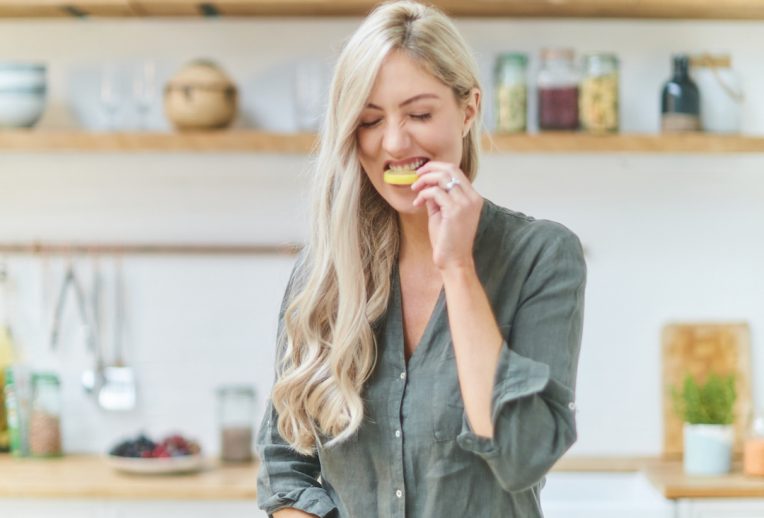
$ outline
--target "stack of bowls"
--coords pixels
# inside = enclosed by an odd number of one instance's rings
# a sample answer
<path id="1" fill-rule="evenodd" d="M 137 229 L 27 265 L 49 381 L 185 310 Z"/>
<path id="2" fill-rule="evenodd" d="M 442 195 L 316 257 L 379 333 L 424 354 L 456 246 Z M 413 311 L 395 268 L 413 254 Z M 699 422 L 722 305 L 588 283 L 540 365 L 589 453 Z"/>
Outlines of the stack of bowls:
<path id="1" fill-rule="evenodd" d="M 44 112 L 47 90 L 46 65 L 42 64 L 0 61 L 0 128 L 30 128 L 38 122 Z"/>

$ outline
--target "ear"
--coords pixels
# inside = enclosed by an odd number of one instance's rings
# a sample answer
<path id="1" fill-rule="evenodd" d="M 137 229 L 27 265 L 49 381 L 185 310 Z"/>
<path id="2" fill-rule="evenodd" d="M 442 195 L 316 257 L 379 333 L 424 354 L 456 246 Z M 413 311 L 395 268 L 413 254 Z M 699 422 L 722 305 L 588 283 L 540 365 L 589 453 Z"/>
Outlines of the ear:
<path id="1" fill-rule="evenodd" d="M 481 91 L 476 87 L 471 90 L 467 99 L 464 105 L 464 121 L 462 134 L 463 138 L 467 136 L 478 114 L 481 100 Z"/>

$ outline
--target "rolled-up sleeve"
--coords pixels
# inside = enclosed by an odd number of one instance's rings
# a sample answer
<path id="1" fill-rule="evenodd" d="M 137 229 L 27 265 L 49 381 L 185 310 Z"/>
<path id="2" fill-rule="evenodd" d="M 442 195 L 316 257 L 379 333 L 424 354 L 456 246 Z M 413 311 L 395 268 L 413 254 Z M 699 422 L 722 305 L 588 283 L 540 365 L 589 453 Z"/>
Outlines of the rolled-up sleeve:
<path id="1" fill-rule="evenodd" d="M 577 236 L 565 228 L 541 248 L 530 269 L 522 289 L 519 303 L 510 326 L 504 326 L 505 335 L 496 372 L 492 402 L 493 438 L 480 437 L 472 431 L 465 415 L 462 430 L 457 439 L 460 446 L 484 459 L 502 488 L 511 492 L 525 490 L 538 483 L 554 464 L 576 440 L 575 406 L 574 399 L 576 374 L 582 334 L 586 270 L 582 247 Z"/>
<path id="2" fill-rule="evenodd" d="M 318 455 L 309 456 L 298 453 L 283 439 L 278 430 L 278 415 L 270 399 L 256 438 L 256 447 L 260 463 L 257 482 L 257 496 L 258 506 L 270 516 L 276 511 L 287 508 L 294 508 L 324 518 L 336 516 L 336 506 L 328 493 L 322 486 L 319 480 L 321 469 Z M 296 266 L 289 281 L 279 314 L 277 337 L 282 337 L 283 321 L 288 294 L 295 279 Z M 280 343 L 276 351 L 283 350 Z"/>
<path id="3" fill-rule="evenodd" d="M 275 511 L 286 508 L 294 508 L 323 518 L 333 516 L 336 510 L 334 503 L 319 481 L 320 467 L 318 457 L 299 454 L 288 445 L 279 434 L 277 427 L 277 413 L 270 402 L 259 431 L 257 441 L 257 449 L 260 460 L 257 497 L 259 507 L 271 516 Z"/>

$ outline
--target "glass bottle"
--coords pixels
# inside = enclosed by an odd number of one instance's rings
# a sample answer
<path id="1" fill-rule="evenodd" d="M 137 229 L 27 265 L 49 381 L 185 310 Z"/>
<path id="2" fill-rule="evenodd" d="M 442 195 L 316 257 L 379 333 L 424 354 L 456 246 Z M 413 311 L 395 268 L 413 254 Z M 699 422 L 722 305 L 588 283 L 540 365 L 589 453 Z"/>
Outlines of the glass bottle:
<path id="1" fill-rule="evenodd" d="M 570 49 L 543 49 L 541 53 L 541 67 L 537 76 L 539 125 L 540 130 L 574 130 L 578 128 L 579 119 L 578 112 L 578 94 L 579 74 L 574 64 L 574 51 Z"/>
<path id="2" fill-rule="evenodd" d="M 579 97 L 579 110 L 581 129 L 593 132 L 613 132 L 619 129 L 619 59 L 613 54 L 597 53 L 585 55 L 583 60 L 584 66 L 584 75 L 581 83 Z"/>
<path id="3" fill-rule="evenodd" d="M 527 126 L 527 69 L 528 59 L 526 55 L 521 53 L 506 53 L 498 56 L 494 72 L 496 103 L 496 133 L 512 133 L 525 131 Z"/>
<path id="4" fill-rule="evenodd" d="M 249 385 L 228 385 L 219 388 L 217 392 L 218 396 L 218 405 L 221 445 L 221 461 L 226 462 L 248 462 L 253 459 L 252 450 L 253 428 L 255 417 L 255 388 Z"/>
<path id="5" fill-rule="evenodd" d="M 32 391 L 31 412 L 29 426 L 29 449 L 32 456 L 49 457 L 62 455 L 61 436 L 61 399 L 60 382 L 57 375 L 49 372 L 37 372 L 32 374 Z"/>
<path id="6" fill-rule="evenodd" d="M 757 412 L 749 426 L 748 433 L 744 444 L 743 467 L 744 473 L 749 476 L 764 476 L 764 412 L 761 411 Z"/>
<path id="7" fill-rule="evenodd" d="M 8 279 L 6 267 L 4 263 L 0 263 L 0 452 L 7 452 L 10 448 L 10 439 L 11 435 L 7 412 L 7 405 L 5 399 L 6 370 L 12 366 L 16 358 L 13 338 L 8 319 L 7 304 L 9 292 L 8 287 Z"/>
<path id="8" fill-rule="evenodd" d="M 687 55 L 682 54 L 673 56 L 673 75 L 665 84 L 662 91 L 661 107 L 662 117 L 662 131 L 667 132 L 677 132 L 696 131 L 700 130 L 700 100 L 699 91 L 696 85 L 690 77 L 688 71 L 689 59 Z"/>

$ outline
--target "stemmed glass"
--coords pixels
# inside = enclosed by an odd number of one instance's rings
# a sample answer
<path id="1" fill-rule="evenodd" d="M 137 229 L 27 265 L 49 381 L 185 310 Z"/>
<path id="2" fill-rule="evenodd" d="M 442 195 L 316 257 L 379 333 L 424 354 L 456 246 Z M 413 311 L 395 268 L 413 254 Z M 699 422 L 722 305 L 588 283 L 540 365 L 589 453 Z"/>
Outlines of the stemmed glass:
<path id="1" fill-rule="evenodd" d="M 132 83 L 132 93 L 133 99 L 138 115 L 138 128 L 144 130 L 148 128 L 148 117 L 156 99 L 157 95 L 157 66 L 155 61 L 151 60 L 145 60 L 138 65 L 134 71 Z"/>
<path id="2" fill-rule="evenodd" d="M 120 109 L 123 98 L 123 93 L 120 81 L 120 71 L 118 65 L 111 63 L 103 65 L 100 72 L 99 99 L 106 115 L 106 130 L 113 131 L 117 129 L 117 115 Z"/>

